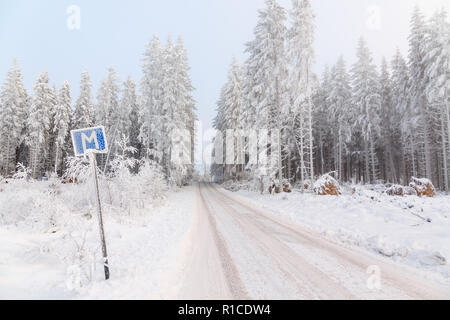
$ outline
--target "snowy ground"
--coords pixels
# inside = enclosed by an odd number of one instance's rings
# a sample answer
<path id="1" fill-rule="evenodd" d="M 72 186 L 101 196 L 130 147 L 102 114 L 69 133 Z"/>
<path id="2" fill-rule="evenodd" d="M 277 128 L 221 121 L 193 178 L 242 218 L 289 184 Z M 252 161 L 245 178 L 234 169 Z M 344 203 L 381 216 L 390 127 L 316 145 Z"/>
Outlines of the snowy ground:
<path id="1" fill-rule="evenodd" d="M 389 258 L 395 262 L 415 267 L 427 272 L 431 277 L 435 277 L 441 282 L 450 284 L 450 196 L 441 194 L 433 198 L 420 198 L 416 196 L 395 197 L 384 195 L 377 188 L 358 186 L 356 194 L 352 194 L 352 188 L 347 185 L 342 196 L 319 196 L 307 193 L 302 194 L 297 190 L 290 194 L 268 195 L 261 195 L 255 192 L 243 190 L 233 193 L 243 197 L 253 205 L 266 209 L 279 219 L 300 225 L 319 232 L 328 238 L 350 247 L 360 247 Z"/>
<path id="2" fill-rule="evenodd" d="M 344 187 L 344 195 L 337 197 L 295 193 L 270 196 L 248 191 L 232 192 L 206 184 L 168 191 L 165 199 L 154 199 L 144 185 L 127 190 L 127 197 L 120 197 L 116 184 L 102 180 L 101 186 L 106 234 L 111 272 L 110 282 L 103 279 L 97 222 L 90 184 L 62 184 L 56 180 L 36 182 L 11 180 L 0 185 L 0 299 L 272 299 L 410 299 L 445 298 L 450 295 L 450 223 L 448 217 L 450 210 L 450 197 L 440 194 L 436 198 L 390 197 L 360 185 L 353 195 L 351 186 Z M 366 282 L 369 276 L 365 271 L 372 265 L 380 266 L 386 278 L 381 291 L 369 290 Z"/>
<path id="3" fill-rule="evenodd" d="M 320 234 L 291 221 L 286 221 L 244 198 L 210 184 L 199 184 L 198 189 L 198 203 L 192 231 L 185 252 L 188 259 L 184 260 L 177 298 L 192 299 L 386 299 L 450 299 L 450 285 L 443 283 L 440 278 L 431 279 L 430 273 L 408 266 L 396 263 L 390 259 L 356 247 L 349 248 L 334 242 Z"/>
<path id="4" fill-rule="evenodd" d="M 45 182 L 11 181 L 0 186 L 0 299 L 157 299 L 166 298 L 170 296 L 173 273 L 179 270 L 177 257 L 194 212 L 194 191 L 192 187 L 176 191 L 169 191 L 166 200 L 156 204 L 149 200 L 144 201 L 144 206 L 138 210 L 128 211 L 123 208 L 108 205 L 107 192 L 103 194 L 105 210 L 104 218 L 111 273 L 111 280 L 105 283 L 101 261 L 97 221 L 90 197 L 86 195 L 86 186 Z"/>

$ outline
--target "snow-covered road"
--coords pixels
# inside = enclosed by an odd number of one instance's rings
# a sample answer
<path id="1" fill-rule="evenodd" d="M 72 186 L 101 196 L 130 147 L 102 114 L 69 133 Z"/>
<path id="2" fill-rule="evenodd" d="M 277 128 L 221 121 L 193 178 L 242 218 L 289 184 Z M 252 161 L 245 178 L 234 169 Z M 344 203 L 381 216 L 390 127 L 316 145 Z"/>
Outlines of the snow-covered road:
<path id="1" fill-rule="evenodd" d="M 412 268 L 398 266 L 385 259 L 357 249 L 349 249 L 334 243 L 311 231 L 294 224 L 279 221 L 272 215 L 260 208 L 256 208 L 240 197 L 208 184 L 201 184 L 198 188 L 195 220 L 191 228 L 188 243 L 183 252 L 182 278 L 175 298 L 202 299 L 390 299 L 450 299 L 450 289 L 443 285 L 424 279 Z M 377 290 L 378 279 L 381 287 Z"/>
<path id="2" fill-rule="evenodd" d="M 447 241 L 446 225 L 437 218 L 440 211 L 432 215 L 435 224 L 425 224 L 421 228 L 402 223 L 386 219 L 386 223 L 379 222 L 378 215 L 370 211 L 355 217 L 353 212 L 367 203 L 359 204 L 360 198 L 339 197 L 330 199 L 292 194 L 287 200 L 273 196 L 230 192 L 215 185 L 203 184 L 168 192 L 167 202 L 159 207 L 148 206 L 140 211 L 125 215 L 112 209 L 106 210 L 105 223 L 112 275 L 109 281 L 104 280 L 98 257 L 98 236 L 95 219 L 89 219 L 70 208 L 78 208 L 81 213 L 88 209 L 77 204 L 78 199 L 72 200 L 75 186 L 62 186 L 57 196 L 48 193 L 48 182 L 33 183 L 17 182 L 9 184 L 0 195 L 0 209 L 4 223 L 0 228 L 0 299 L 268 299 L 450 299 L 450 288 L 447 273 L 436 274 L 431 271 L 448 268 L 445 264 L 429 268 L 406 264 L 404 260 L 384 257 L 368 248 L 342 244 L 334 238 L 308 227 L 320 217 L 320 225 L 326 224 L 330 228 L 359 221 L 348 230 L 356 232 L 369 223 L 379 234 L 389 227 L 408 240 L 414 230 L 418 239 L 432 238 L 430 250 Z M 425 208 L 424 214 L 431 215 L 435 204 L 415 204 L 414 208 Z M 409 214 L 392 207 L 394 218 L 411 219 Z M 27 215 L 17 215 L 15 208 L 21 208 Z M 298 219 L 288 219 L 287 209 Z M 380 205 L 377 211 L 389 210 Z M 437 202 L 444 203 L 445 197 L 440 197 Z M 379 278 L 381 289 L 375 288 Z M 337 206 L 336 213 L 329 206 Z"/>

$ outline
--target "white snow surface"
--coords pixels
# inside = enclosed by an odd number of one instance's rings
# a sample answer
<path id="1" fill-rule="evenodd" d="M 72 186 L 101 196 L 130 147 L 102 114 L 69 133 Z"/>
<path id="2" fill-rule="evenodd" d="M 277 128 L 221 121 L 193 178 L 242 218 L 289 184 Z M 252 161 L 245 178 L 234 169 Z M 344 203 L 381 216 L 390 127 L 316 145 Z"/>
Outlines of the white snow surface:
<path id="1" fill-rule="evenodd" d="M 267 255 L 256 254 L 252 246 L 263 243 L 274 245 L 270 235 L 258 233 L 261 239 L 249 239 L 245 232 L 258 231 L 250 223 L 277 231 L 280 227 L 276 225 L 266 225 L 270 220 L 251 220 L 258 211 L 246 212 L 239 203 L 224 199 L 207 186 L 200 189 L 196 186 L 167 191 L 166 199 L 156 201 L 149 196 L 132 205 L 113 194 L 118 189 L 101 181 L 105 228 L 111 274 L 111 279 L 106 282 L 104 278 L 97 221 L 91 184 L 62 184 L 54 180 L 35 182 L 12 180 L 0 184 L 0 299 L 166 299 L 215 297 L 288 298 L 300 296 L 293 284 L 286 283 L 281 271 L 261 266 L 274 264 Z M 416 196 L 393 197 L 383 194 L 383 186 L 342 186 L 343 195 L 339 196 L 321 196 L 297 191 L 275 195 L 261 195 L 248 189 L 235 192 L 225 191 L 238 197 L 242 203 L 247 203 L 254 208 L 263 208 L 266 213 L 289 225 L 297 225 L 321 234 L 327 239 L 350 248 L 358 247 L 393 263 L 417 270 L 417 274 L 450 287 L 450 221 L 450 197 L 440 193 L 434 198 L 420 198 Z M 327 262 L 330 258 L 318 255 L 314 260 L 333 275 L 337 274 Z M 308 260 L 315 251 L 301 245 L 301 257 Z M 144 190 L 128 190 L 139 198 Z M 295 257 L 281 255 L 280 259 L 289 261 Z M 260 282 L 264 275 L 273 282 Z M 358 295 L 364 299 L 364 292 Z"/>
<path id="2" fill-rule="evenodd" d="M 102 198 L 104 205 L 104 219 L 111 278 L 108 282 L 104 281 L 104 277 L 96 212 L 92 199 L 92 190 L 89 185 L 62 184 L 49 181 L 29 182 L 18 180 L 10 180 L 7 184 L 1 183 L 0 190 L 0 299 L 165 299 L 170 297 L 175 272 L 179 272 L 178 257 L 183 240 L 187 233 L 194 210 L 194 191 L 192 187 L 169 191 L 166 200 L 155 203 L 152 199 L 145 200 L 143 208 L 130 210 L 109 204 L 106 186 L 102 185 Z"/>
<path id="3" fill-rule="evenodd" d="M 276 195 L 261 194 L 245 188 L 234 193 L 241 196 L 253 206 L 258 206 L 265 209 L 278 218 L 290 223 L 295 223 L 320 233 L 331 240 L 350 247 L 360 247 L 387 258 L 399 264 L 405 264 L 419 269 L 442 283 L 450 284 L 450 195 L 439 194 L 433 198 L 420 198 L 416 196 L 389 196 L 382 193 L 384 187 L 368 186 L 343 186 L 343 196 L 321 196 L 307 192 L 303 193 L 295 189 L 293 193 L 284 193 Z"/>

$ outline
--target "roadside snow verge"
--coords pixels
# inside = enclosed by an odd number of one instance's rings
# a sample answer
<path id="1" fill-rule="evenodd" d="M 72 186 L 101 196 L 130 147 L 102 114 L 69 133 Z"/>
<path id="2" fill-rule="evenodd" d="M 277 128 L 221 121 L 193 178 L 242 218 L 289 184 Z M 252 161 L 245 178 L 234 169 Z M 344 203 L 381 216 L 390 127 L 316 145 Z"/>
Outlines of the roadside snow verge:
<path id="1" fill-rule="evenodd" d="M 167 200 L 155 202 L 148 197 L 136 206 L 130 207 L 122 207 L 109 200 L 108 188 L 104 180 L 101 185 L 104 208 L 104 221 L 111 275 L 110 281 L 105 282 L 104 278 L 97 220 L 90 184 L 62 184 L 56 181 L 34 181 L 12 180 L 1 186 L 0 197 L 0 293 L 0 299 L 160 299 L 165 297 L 170 290 L 164 280 L 171 277 L 170 273 L 176 269 L 173 265 L 174 257 L 178 257 L 181 244 L 189 228 L 193 214 L 195 194 L 193 187 L 167 191 Z"/>

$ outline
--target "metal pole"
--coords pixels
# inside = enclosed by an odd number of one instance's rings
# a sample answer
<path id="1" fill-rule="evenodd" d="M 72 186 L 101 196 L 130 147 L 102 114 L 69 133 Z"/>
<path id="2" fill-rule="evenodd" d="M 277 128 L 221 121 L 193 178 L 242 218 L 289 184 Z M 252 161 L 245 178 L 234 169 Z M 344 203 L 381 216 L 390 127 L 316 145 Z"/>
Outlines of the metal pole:
<path id="1" fill-rule="evenodd" d="M 90 155 L 92 170 L 93 170 L 94 186 L 96 194 L 96 198 L 99 228 L 100 233 L 100 237 L 104 262 L 105 279 L 108 280 L 110 276 L 109 269 L 106 244 L 103 223 L 100 197 L 99 190 L 97 170 L 97 167 L 95 155 L 92 151 L 88 154 Z"/>

